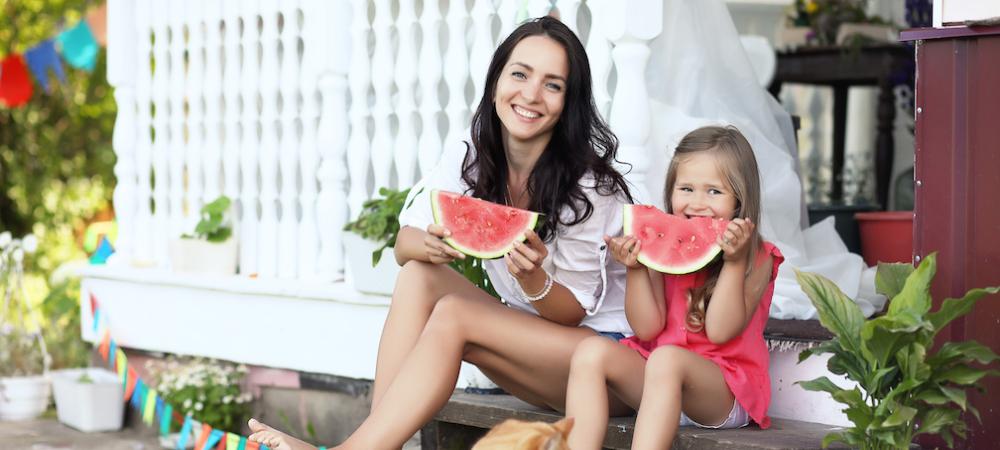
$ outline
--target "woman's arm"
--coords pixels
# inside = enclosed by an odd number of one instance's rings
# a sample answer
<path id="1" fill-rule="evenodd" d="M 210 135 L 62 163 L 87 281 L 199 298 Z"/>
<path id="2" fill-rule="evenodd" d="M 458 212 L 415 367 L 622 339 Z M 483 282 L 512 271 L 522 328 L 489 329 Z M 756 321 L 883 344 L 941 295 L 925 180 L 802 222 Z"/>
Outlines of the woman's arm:
<path id="1" fill-rule="evenodd" d="M 516 243 L 514 248 L 505 258 L 508 270 L 524 293 L 529 296 L 537 296 L 543 292 L 551 274 L 547 274 L 541 266 L 548 253 L 547 248 L 536 233 L 528 231 L 526 243 Z M 569 326 L 577 326 L 587 314 L 571 291 L 561 284 L 553 279 L 549 292 L 541 299 L 530 303 L 542 317 L 556 323 Z"/>
<path id="2" fill-rule="evenodd" d="M 457 259 L 464 259 L 465 255 L 446 244 L 441 238 L 448 234 L 447 229 L 431 223 L 426 231 L 410 226 L 404 226 L 399 230 L 394 248 L 394 255 L 397 263 L 401 266 L 411 260 L 415 260 L 440 264 L 445 264 Z"/>

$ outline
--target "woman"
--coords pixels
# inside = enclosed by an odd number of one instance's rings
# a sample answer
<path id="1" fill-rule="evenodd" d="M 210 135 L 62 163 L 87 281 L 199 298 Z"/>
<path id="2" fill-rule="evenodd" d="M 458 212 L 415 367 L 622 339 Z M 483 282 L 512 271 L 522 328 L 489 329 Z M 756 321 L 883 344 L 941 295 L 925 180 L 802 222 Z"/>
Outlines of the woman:
<path id="1" fill-rule="evenodd" d="M 597 112 L 592 95 L 589 65 L 583 46 L 571 30 L 554 18 L 545 17 L 522 24 L 498 47 L 489 66 L 484 96 L 472 120 L 470 143 L 445 152 L 438 167 L 413 190 L 423 189 L 400 218 L 401 227 L 395 247 L 396 259 L 402 266 L 380 343 L 370 416 L 339 448 L 399 448 L 447 402 L 453 390 L 462 360 L 473 363 L 503 389 L 533 405 L 563 410 L 571 356 L 578 342 L 599 332 L 615 339 L 629 333 L 623 305 L 624 268 L 607 255 L 603 237 L 621 232 L 622 204 L 632 200 L 623 177 L 612 168 L 618 143 Z M 502 301 L 495 300 L 446 265 L 463 256 L 442 241 L 449 231 L 433 224 L 428 191 L 435 187 L 546 214 L 543 227 L 502 259 L 486 261 L 486 270 Z M 313 448 L 252 420 L 253 439 L 276 449 Z"/>

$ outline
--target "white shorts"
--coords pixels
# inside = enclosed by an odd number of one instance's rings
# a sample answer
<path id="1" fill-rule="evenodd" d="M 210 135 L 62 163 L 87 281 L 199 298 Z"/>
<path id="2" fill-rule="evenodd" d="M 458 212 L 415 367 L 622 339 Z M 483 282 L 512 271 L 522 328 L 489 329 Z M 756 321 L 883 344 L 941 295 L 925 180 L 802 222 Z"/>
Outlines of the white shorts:
<path id="1" fill-rule="evenodd" d="M 681 412 L 680 421 L 679 426 L 692 426 L 709 429 L 725 429 L 740 428 L 746 426 L 750 421 L 747 411 L 734 398 L 734 404 L 727 418 L 721 423 L 717 425 L 704 425 L 694 421 Z"/>

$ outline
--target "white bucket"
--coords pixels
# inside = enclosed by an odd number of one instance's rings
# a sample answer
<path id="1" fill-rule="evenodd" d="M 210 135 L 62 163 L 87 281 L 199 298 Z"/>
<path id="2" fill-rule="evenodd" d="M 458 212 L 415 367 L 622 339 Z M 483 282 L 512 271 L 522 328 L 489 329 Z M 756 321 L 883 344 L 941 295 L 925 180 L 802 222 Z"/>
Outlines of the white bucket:
<path id="1" fill-rule="evenodd" d="M 50 390 L 49 380 L 43 376 L 20 377 L 0 378 L 0 420 L 9 420 L 14 421 L 34 419 L 43 413 L 48 405 Z"/>
<path id="2" fill-rule="evenodd" d="M 99 368 L 88 368 L 84 369 L 69 369 L 52 372 L 52 377 L 58 417 L 60 422 L 81 431 L 88 432 L 117 430 L 122 427 L 125 401 L 121 379 L 115 373 Z M 85 372 L 92 382 L 81 382 L 80 378 Z"/>

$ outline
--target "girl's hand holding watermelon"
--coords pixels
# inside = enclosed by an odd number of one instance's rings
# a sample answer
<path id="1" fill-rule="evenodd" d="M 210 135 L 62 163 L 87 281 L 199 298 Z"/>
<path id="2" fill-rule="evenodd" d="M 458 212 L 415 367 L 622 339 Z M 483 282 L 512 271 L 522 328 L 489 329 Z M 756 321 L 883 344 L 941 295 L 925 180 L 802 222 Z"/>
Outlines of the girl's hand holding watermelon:
<path id="1" fill-rule="evenodd" d="M 754 232 L 755 226 L 749 218 L 744 219 L 736 218 L 729 223 L 725 232 L 720 235 L 717 241 L 723 251 L 723 260 L 729 262 L 739 262 L 746 261 L 747 255 L 750 249 L 750 242 Z"/>
<path id="2" fill-rule="evenodd" d="M 641 241 L 634 236 L 628 235 L 614 238 L 605 235 L 604 239 L 609 248 L 614 259 L 629 269 L 637 269 L 643 266 L 638 260 L 639 253 L 641 248 Z"/>
<path id="3" fill-rule="evenodd" d="M 445 237 L 449 236 L 450 232 L 442 226 L 433 223 L 427 226 L 427 234 L 424 239 L 425 252 L 429 262 L 436 264 L 447 264 L 457 259 L 464 259 L 465 255 L 450 246 L 442 240 Z"/>

